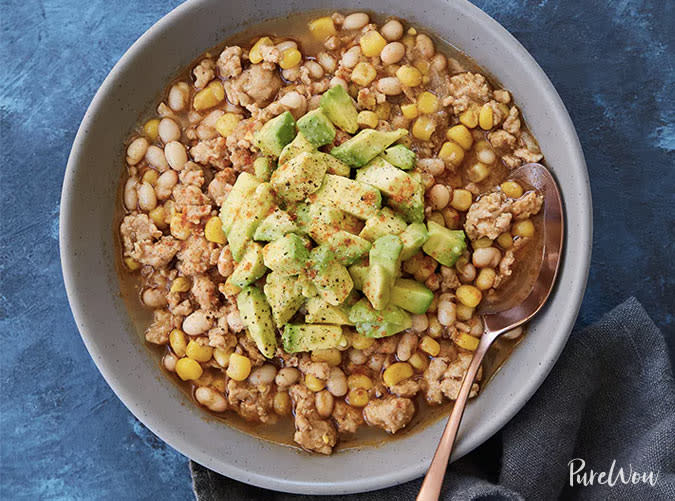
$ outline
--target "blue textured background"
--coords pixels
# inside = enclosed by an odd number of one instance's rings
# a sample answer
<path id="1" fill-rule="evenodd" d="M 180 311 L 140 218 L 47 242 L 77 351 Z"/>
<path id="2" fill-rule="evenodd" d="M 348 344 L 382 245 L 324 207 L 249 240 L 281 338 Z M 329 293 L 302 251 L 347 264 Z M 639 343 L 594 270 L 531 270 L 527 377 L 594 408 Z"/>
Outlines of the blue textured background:
<path id="1" fill-rule="evenodd" d="M 0 313 L 1 445 L 0 498 L 5 499 L 188 499 L 191 495 L 186 459 L 160 441 L 131 416 L 102 380 L 81 341 L 70 313 L 63 286 L 58 255 L 58 218 L 60 189 L 70 146 L 90 99 L 115 62 L 144 31 L 179 2 L 151 0 L 122 2 L 95 0 L 0 1 L 1 40 L 0 95 L 3 164 L 0 168 Z M 578 324 L 584 326 L 630 295 L 636 295 L 668 338 L 671 356 L 675 351 L 673 254 L 675 201 L 674 19 L 672 2 L 627 0 L 589 1 L 477 0 L 477 4 L 509 29 L 531 52 L 550 77 L 568 108 L 581 138 L 589 168 L 594 198 L 594 243 L 591 273 Z"/>

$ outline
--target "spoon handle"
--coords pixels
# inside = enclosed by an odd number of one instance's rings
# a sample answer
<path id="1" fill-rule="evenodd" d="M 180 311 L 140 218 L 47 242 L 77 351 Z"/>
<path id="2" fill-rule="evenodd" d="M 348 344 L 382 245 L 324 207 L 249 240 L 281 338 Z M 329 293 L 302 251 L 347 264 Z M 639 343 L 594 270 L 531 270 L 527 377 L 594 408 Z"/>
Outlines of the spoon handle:
<path id="1" fill-rule="evenodd" d="M 434 501 L 438 500 L 449 458 L 450 457 L 473 382 L 485 355 L 495 338 L 489 332 L 485 332 L 473 357 L 462 383 L 460 390 L 430 466 L 417 497 L 417 501 Z"/>

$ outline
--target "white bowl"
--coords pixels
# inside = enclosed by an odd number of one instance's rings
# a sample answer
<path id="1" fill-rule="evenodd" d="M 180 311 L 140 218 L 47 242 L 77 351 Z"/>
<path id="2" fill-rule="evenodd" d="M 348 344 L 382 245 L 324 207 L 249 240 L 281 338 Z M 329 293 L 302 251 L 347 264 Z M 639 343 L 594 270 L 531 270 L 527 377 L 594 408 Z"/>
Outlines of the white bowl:
<path id="1" fill-rule="evenodd" d="M 357 10 L 363 4 L 358 1 L 244 1 L 196 0 L 180 6 L 160 20 L 133 45 L 112 70 L 94 98 L 84 118 L 72 148 L 63 185 L 60 220 L 60 245 L 63 273 L 71 308 L 84 342 L 106 381 L 133 414 L 157 435 L 186 456 L 231 478 L 271 489 L 298 493 L 337 494 L 364 491 L 395 485 L 423 475 L 431 459 L 444 423 L 440 422 L 383 445 L 342 452 L 329 457 L 307 454 L 255 438 L 209 418 L 188 400 L 175 384 L 161 374 L 132 324 L 120 295 L 115 266 L 112 223 L 117 189 L 124 158 L 123 143 L 142 111 L 147 109 L 174 74 L 205 50 L 253 22 L 313 9 Z M 395 15 L 431 30 L 472 57 L 512 92 L 560 184 L 565 202 L 566 238 L 563 264 L 554 295 L 530 327 L 530 332 L 479 397 L 468 406 L 453 459 L 457 459 L 485 441 L 513 417 L 542 383 L 564 346 L 577 315 L 585 287 L 591 251 L 591 198 L 587 173 L 580 144 L 562 101 L 541 68 L 519 43 L 494 20 L 465 0 L 412 2 L 404 0 L 370 0 L 370 10 Z"/>

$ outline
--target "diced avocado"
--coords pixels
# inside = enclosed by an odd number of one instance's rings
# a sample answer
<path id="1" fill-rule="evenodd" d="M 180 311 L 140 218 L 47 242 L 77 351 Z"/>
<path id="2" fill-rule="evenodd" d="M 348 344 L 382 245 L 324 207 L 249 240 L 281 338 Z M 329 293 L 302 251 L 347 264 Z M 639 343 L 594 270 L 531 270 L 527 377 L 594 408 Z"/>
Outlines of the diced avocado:
<path id="1" fill-rule="evenodd" d="M 267 358 L 272 358 L 276 350 L 277 343 L 274 325 L 270 308 L 262 291 L 256 287 L 249 285 L 242 290 L 237 297 L 237 304 L 241 319 L 249 334 L 256 344 L 260 352 Z"/>
<path id="2" fill-rule="evenodd" d="M 360 222 L 353 216 L 337 208 L 316 203 L 309 204 L 308 215 L 308 221 L 306 227 L 306 231 L 317 243 L 321 244 L 327 241 L 332 235 L 341 230 L 352 232 L 357 231 L 360 226 Z"/>
<path id="3" fill-rule="evenodd" d="M 412 326 L 412 320 L 409 314 L 396 305 L 390 304 L 382 310 L 378 311 L 373 308 L 367 299 L 362 299 L 350 308 L 349 320 L 353 322 L 358 332 L 368 337 L 379 338 L 390 336 L 407 329 Z"/>
<path id="4" fill-rule="evenodd" d="M 423 244 L 429 239 L 429 233 L 424 223 L 411 223 L 399 236 L 403 245 L 403 248 L 400 255 L 400 260 L 404 261 L 410 258 L 417 253 L 421 249 Z"/>
<path id="5" fill-rule="evenodd" d="M 333 142 L 336 132 L 332 123 L 320 109 L 316 109 L 309 112 L 299 119 L 297 123 L 298 129 L 307 139 L 311 144 L 318 148 L 319 147 Z"/>
<path id="6" fill-rule="evenodd" d="M 309 252 L 300 236 L 290 233 L 282 237 L 267 244 L 263 249 L 264 264 L 270 269 L 283 275 L 298 275 L 303 271 L 309 257 Z"/>
<path id="7" fill-rule="evenodd" d="M 269 183 L 261 183 L 245 202 L 243 206 L 238 213 L 236 219 L 232 225 L 227 237 L 231 252 L 234 259 L 237 262 L 241 261 L 247 245 L 252 238 L 260 222 L 271 212 L 275 205 L 274 193 Z"/>
<path id="8" fill-rule="evenodd" d="M 316 287 L 310 278 L 306 274 L 302 274 L 298 276 L 298 283 L 302 293 L 303 297 L 308 298 L 314 297 L 318 295 L 318 291 Z"/>
<path id="9" fill-rule="evenodd" d="M 399 270 L 398 260 L 402 245 L 399 237 L 392 235 L 386 235 L 377 239 L 374 243 L 370 251 L 370 263 L 367 277 L 362 289 L 364 294 L 376 310 L 382 310 L 390 301 L 391 291 L 397 274 Z"/>
<path id="10" fill-rule="evenodd" d="M 415 153 L 402 144 L 397 144 L 386 149 L 381 156 L 393 165 L 401 169 L 410 170 L 415 167 L 416 157 Z"/>
<path id="11" fill-rule="evenodd" d="M 343 265 L 349 266 L 364 255 L 368 253 L 371 247 L 371 243 L 363 238 L 343 230 L 339 230 L 328 238 L 328 240 L 321 246 L 326 246 L 333 254 L 338 262 Z"/>
<path id="12" fill-rule="evenodd" d="M 272 162 L 269 158 L 265 157 L 257 157 L 254 162 L 254 169 L 255 177 L 261 181 L 268 182 L 270 178 L 273 169 Z"/>
<path id="13" fill-rule="evenodd" d="M 353 288 L 353 282 L 347 268 L 335 261 L 324 263 L 314 269 L 316 273 L 313 280 L 320 297 L 330 304 L 336 306 L 342 303 L 349 295 Z"/>
<path id="14" fill-rule="evenodd" d="M 320 102 L 320 109 L 334 124 L 343 130 L 351 134 L 355 133 L 358 129 L 357 117 L 358 113 L 351 98 L 344 88 L 341 85 L 337 85 L 323 93 Z"/>
<path id="15" fill-rule="evenodd" d="M 391 304 L 398 306 L 414 314 L 422 314 L 426 313 L 434 297 L 434 293 L 421 283 L 414 280 L 399 278 L 395 283 L 391 293 Z"/>
<path id="16" fill-rule="evenodd" d="M 360 233 L 359 236 L 367 240 L 372 242 L 382 236 L 390 234 L 398 235 L 407 228 L 406 222 L 401 218 L 395 214 L 388 208 L 383 208 L 375 215 L 366 220 L 365 226 Z"/>
<path id="17" fill-rule="evenodd" d="M 264 288 L 264 292 L 271 309 L 273 318 L 277 327 L 281 328 L 285 323 L 289 321 L 302 305 L 305 299 L 302 293 L 300 284 L 296 277 L 283 275 L 278 273 L 273 272 L 267 275 Z"/>
<path id="18" fill-rule="evenodd" d="M 282 339 L 284 350 L 288 353 L 292 353 L 332 348 L 339 347 L 343 340 L 342 328 L 338 325 L 298 324 L 286 324 L 282 335 Z"/>
<path id="19" fill-rule="evenodd" d="M 321 157 L 311 152 L 303 152 L 293 158 L 287 162 L 279 166 L 277 170 L 272 174 L 270 182 L 280 197 L 285 200 L 292 202 L 304 200 L 307 196 L 319 189 L 321 185 L 327 169 L 327 164 Z"/>
<path id="20" fill-rule="evenodd" d="M 358 290 L 362 290 L 364 284 L 367 279 L 369 266 L 363 263 L 358 263 L 349 267 L 349 272 L 354 284 L 354 289 Z"/>
<path id="21" fill-rule="evenodd" d="M 361 167 L 365 165 L 385 150 L 390 145 L 408 134 L 408 129 L 397 129 L 393 131 L 381 131 L 373 129 L 364 129 L 355 136 L 336 147 L 332 149 L 330 153 L 337 158 L 352 167 Z"/>
<path id="22" fill-rule="evenodd" d="M 380 209 L 381 203 L 381 194 L 376 188 L 341 176 L 326 174 L 323 183 L 319 189 L 308 198 L 311 202 L 340 209 L 358 218 L 363 220 L 367 219 L 373 215 Z"/>
<path id="23" fill-rule="evenodd" d="M 247 247 L 242 259 L 235 268 L 232 274 L 227 280 L 231 283 L 242 288 L 254 282 L 264 275 L 267 269 L 264 264 L 263 260 L 262 245 L 256 242 L 250 242 Z"/>
<path id="24" fill-rule="evenodd" d="M 349 308 L 342 306 L 333 306 L 318 297 L 311 297 L 306 303 L 306 307 L 307 313 L 305 319 L 306 323 L 323 324 L 348 325 L 353 325 L 349 320 Z"/>
<path id="25" fill-rule="evenodd" d="M 422 248 L 425 253 L 432 257 L 441 264 L 449 267 L 454 265 L 457 260 L 466 249 L 465 235 L 463 230 L 451 230 L 432 221 L 428 221 L 427 224 L 429 232 L 429 238 L 424 244 Z"/>
<path id="26" fill-rule="evenodd" d="M 420 184 L 411 176 L 388 162 L 383 157 L 379 157 L 357 171 L 355 180 L 374 186 L 387 196 L 387 203 L 396 210 L 400 212 L 408 222 L 421 222 L 424 216 L 423 211 L 423 188 L 420 192 Z"/>
<path id="27" fill-rule="evenodd" d="M 303 233 L 304 234 L 308 233 L 309 228 L 311 220 L 310 213 L 310 205 L 305 203 L 300 203 L 296 204 L 287 206 L 287 211 L 298 228 L 299 233 Z"/>
<path id="28" fill-rule="evenodd" d="M 351 174 L 351 168 L 347 165 L 331 155 L 327 153 L 319 152 L 317 153 L 326 161 L 327 165 L 327 173 L 347 177 Z"/>
<path id="29" fill-rule="evenodd" d="M 260 222 L 254 234 L 254 240 L 259 241 L 272 241 L 282 237 L 288 233 L 290 233 L 298 231 L 298 227 L 289 214 L 282 210 L 277 208 L 277 209 Z"/>
<path id="30" fill-rule="evenodd" d="M 306 152 L 313 152 L 317 150 L 305 137 L 301 132 L 298 132 L 293 141 L 285 146 L 279 156 L 278 164 L 282 165 L 301 153 Z"/>
<path id="31" fill-rule="evenodd" d="M 230 192 L 222 205 L 220 213 L 220 217 L 223 224 L 223 229 L 226 234 L 230 231 L 232 225 L 237 218 L 238 213 L 256 189 L 261 183 L 256 177 L 246 172 L 241 172 L 237 178 Z"/>
<path id="32" fill-rule="evenodd" d="M 256 145 L 265 156 L 279 157 L 283 148 L 293 140 L 296 134 L 296 123 L 291 113 L 287 111 L 280 115 L 266 122 L 261 129 L 254 134 L 254 140 Z"/>

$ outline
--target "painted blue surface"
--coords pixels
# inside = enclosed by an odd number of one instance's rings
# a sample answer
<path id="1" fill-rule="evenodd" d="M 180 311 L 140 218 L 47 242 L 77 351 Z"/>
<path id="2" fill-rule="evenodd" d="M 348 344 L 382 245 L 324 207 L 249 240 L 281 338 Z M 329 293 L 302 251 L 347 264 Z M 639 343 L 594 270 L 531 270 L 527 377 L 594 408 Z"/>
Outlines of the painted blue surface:
<path id="1" fill-rule="evenodd" d="M 132 417 L 103 381 L 81 342 L 67 304 L 60 271 L 57 240 L 60 190 L 69 149 L 86 107 L 109 70 L 135 39 L 179 2 L 152 0 L 125 2 L 94 0 L 0 1 L 0 96 L 3 162 L 0 171 L 0 333 L 2 337 L 0 434 L 0 499 L 189 499 L 191 491 L 186 459 L 161 442 Z M 675 201 L 675 127 L 674 12 L 662 1 L 615 0 L 603 2 L 572 1 L 480 0 L 475 2 L 515 34 L 548 73 L 570 111 L 585 151 L 593 187 L 595 236 L 591 274 L 578 325 L 588 324 L 629 295 L 636 295 L 668 337 L 671 356 L 675 349 L 673 314 L 675 283 L 672 272 Z"/>

